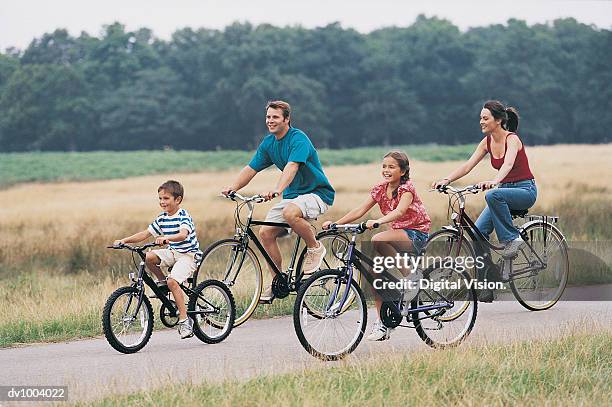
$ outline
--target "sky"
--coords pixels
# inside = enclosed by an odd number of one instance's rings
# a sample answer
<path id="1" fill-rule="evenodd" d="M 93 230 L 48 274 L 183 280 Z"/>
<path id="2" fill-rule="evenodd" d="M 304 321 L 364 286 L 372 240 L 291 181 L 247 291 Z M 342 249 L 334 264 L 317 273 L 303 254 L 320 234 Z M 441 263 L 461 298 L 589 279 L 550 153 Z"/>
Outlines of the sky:
<path id="1" fill-rule="evenodd" d="M 125 25 L 128 31 L 143 27 L 150 28 L 158 38 L 169 39 L 174 31 L 185 27 L 198 28 L 203 27 L 220 29 L 234 22 L 268 23 L 279 26 L 296 25 L 312 28 L 338 21 L 346 28 L 351 27 L 361 32 L 368 32 L 384 26 L 408 26 L 421 14 L 448 19 L 463 30 L 476 26 L 504 23 L 511 18 L 525 20 L 528 24 L 545 23 L 558 18 L 572 17 L 581 22 L 606 29 L 612 29 L 612 1 L 526 0 L 480 1 L 442 0 L 433 1 L 399 0 L 287 0 L 283 1 L 241 0 L 96 0 L 1 0 L 0 5 L 0 51 L 10 47 L 25 49 L 32 40 L 61 27 L 67 29 L 71 35 L 77 36 L 83 31 L 96 36 L 100 34 L 103 26 L 117 21 Z"/>

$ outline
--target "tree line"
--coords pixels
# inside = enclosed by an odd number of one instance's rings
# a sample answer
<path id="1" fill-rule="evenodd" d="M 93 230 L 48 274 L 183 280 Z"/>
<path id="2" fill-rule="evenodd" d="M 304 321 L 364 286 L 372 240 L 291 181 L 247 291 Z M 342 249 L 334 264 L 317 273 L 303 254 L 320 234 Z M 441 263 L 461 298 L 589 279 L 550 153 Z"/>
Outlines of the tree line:
<path id="1" fill-rule="evenodd" d="M 176 31 L 168 41 L 157 39 L 149 28 L 129 32 L 119 22 L 105 26 L 98 37 L 83 32 L 76 38 L 62 28 L 33 40 L 24 51 L 11 48 L 0 54 L 0 151 L 71 151 L 157 149 L 162 148 L 209 150 L 254 148 L 265 132 L 264 107 L 267 100 L 284 99 L 293 105 L 293 125 L 305 130 L 317 147 L 339 148 L 372 145 L 436 143 L 445 144 L 474 143 L 480 139 L 478 117 L 483 101 L 496 98 L 517 107 L 521 116 L 519 132 L 527 144 L 609 142 L 612 125 L 612 31 L 582 24 L 573 19 L 560 19 L 548 24 L 527 25 L 524 21 L 509 19 L 507 24 L 473 28 L 463 33 L 449 21 L 421 16 L 409 27 L 390 27 L 363 34 L 336 23 L 314 29 L 233 23 L 222 30 L 186 28 Z"/>

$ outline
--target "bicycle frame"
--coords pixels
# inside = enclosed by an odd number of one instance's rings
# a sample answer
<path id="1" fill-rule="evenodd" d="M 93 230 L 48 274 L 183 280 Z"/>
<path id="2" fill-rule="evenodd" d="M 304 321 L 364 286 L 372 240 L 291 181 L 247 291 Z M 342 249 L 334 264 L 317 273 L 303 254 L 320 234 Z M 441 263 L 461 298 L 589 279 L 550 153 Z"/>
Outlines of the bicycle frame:
<path id="1" fill-rule="evenodd" d="M 363 264 L 364 263 L 372 269 L 374 265 L 374 261 L 368 256 L 356 248 L 356 239 L 357 231 L 353 231 L 351 239 L 348 248 L 347 260 L 345 262 L 346 273 L 344 277 L 347 285 L 352 280 L 353 274 L 353 265 L 372 283 L 373 279 L 371 274 Z M 415 313 L 440 309 L 451 308 L 455 303 L 446 299 L 441 294 L 437 293 L 443 299 L 444 303 L 433 305 L 423 306 L 419 306 L 410 309 L 410 313 Z M 344 292 L 339 304 L 335 309 L 342 310 L 347 300 L 349 291 L 347 288 Z M 329 299 L 328 310 L 334 304 L 337 297 L 340 285 L 336 285 L 334 295 Z M 401 306 L 404 296 L 404 291 L 399 291 L 399 297 L 398 304 Z M 398 313 L 402 314 L 402 311 L 394 302 L 393 305 Z M 431 318 L 438 314 L 432 314 L 420 319 Z M 388 277 L 394 278 L 392 275 Z"/>
<path id="2" fill-rule="evenodd" d="M 456 189 L 450 190 L 459 197 L 459 213 L 454 212 L 451 216 L 459 234 L 459 239 L 456 251 L 455 256 L 459 256 L 462 241 L 465 237 L 463 232 L 467 233 L 477 252 L 482 253 L 486 261 L 492 265 L 490 250 L 501 251 L 504 247 L 492 244 L 489 240 L 476 226 L 474 221 L 470 218 L 465 209 L 465 198 L 464 193 L 467 191 L 474 191 L 467 186 L 464 190 Z M 526 244 L 530 251 L 537 259 L 544 268 L 546 264 L 533 248 L 528 237 L 523 234 L 523 229 L 518 229 L 524 239 Z M 535 268 L 527 267 L 521 270 L 514 271 L 511 276 L 513 278 L 520 275 L 532 272 Z M 544 244 L 546 244 L 546 227 L 544 230 Z M 548 223 L 548 216 L 544 216 L 544 223 Z M 538 218 L 532 215 L 531 218 Z M 550 218 L 556 219 L 555 216 Z"/>
<path id="3" fill-rule="evenodd" d="M 290 225 L 284 223 L 253 220 L 253 216 L 254 208 L 253 201 L 236 194 L 236 196 L 244 200 L 248 206 L 249 210 L 244 232 L 236 224 L 236 238 L 240 239 L 243 251 L 237 272 L 230 284 L 232 286 L 239 273 L 245 258 L 249 240 L 252 240 L 256 247 L 272 270 L 276 276 L 282 276 L 283 272 L 276 265 L 252 229 L 252 226 L 270 226 L 282 228 L 290 228 Z M 291 259 L 287 271 L 287 283 L 291 291 L 296 291 L 295 284 L 302 277 L 294 273 L 300 245 L 302 238 L 298 235 L 295 241 Z M 234 264 L 235 264 L 233 259 L 223 281 L 227 281 Z"/>
<path id="4" fill-rule="evenodd" d="M 154 292 L 157 297 L 172 314 L 172 316 L 176 316 L 178 309 L 167 296 L 165 291 L 161 289 L 149 275 L 146 271 L 145 260 L 146 256 L 143 249 L 138 250 L 132 250 L 140 255 L 141 261 L 138 268 L 138 275 L 136 278 L 132 272 L 129 275 L 132 282 L 131 286 L 137 289 L 139 293 L 137 305 L 135 309 L 135 314 L 139 314 L 138 313 L 142 304 L 145 291 L 143 288 L 143 284 L 145 284 Z M 218 312 L 218 308 L 211 304 L 208 300 L 204 299 L 204 302 L 212 308 L 212 310 L 200 311 L 187 311 L 188 315 L 200 315 Z M 180 283 L 180 288 L 189 296 L 194 293 L 190 288 Z M 124 312 L 128 309 L 131 304 L 132 298 L 131 296 L 125 307 Z"/>

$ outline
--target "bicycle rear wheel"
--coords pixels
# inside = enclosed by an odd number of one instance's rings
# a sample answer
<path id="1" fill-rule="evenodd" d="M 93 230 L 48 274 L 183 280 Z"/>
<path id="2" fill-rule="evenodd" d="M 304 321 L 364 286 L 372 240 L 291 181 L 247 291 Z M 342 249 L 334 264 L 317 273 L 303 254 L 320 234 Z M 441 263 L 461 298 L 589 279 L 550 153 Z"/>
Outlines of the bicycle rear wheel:
<path id="1" fill-rule="evenodd" d="M 456 346 L 468 336 L 475 324 L 477 313 L 477 307 L 476 292 L 472 284 L 476 281 L 464 271 L 459 271 L 456 266 L 447 262 L 439 262 L 423 272 L 422 288 L 417 296 L 411 303 L 411 308 L 433 306 L 448 304 L 448 306 L 442 308 L 413 312 L 409 314 L 419 336 L 426 344 L 434 348 L 443 348 Z"/>
<path id="2" fill-rule="evenodd" d="M 569 263 L 567 243 L 565 239 L 558 229 L 549 223 L 537 222 L 527 226 L 523 233 L 527 243 L 519 250 L 518 256 L 513 262 L 513 273 L 510 280 L 510 286 L 515 297 L 521 305 L 530 310 L 537 311 L 549 309 L 559 300 L 567 283 L 569 272 Z M 514 275 L 514 273 L 529 269 L 533 270 L 525 273 Z"/>
<path id="3" fill-rule="evenodd" d="M 256 308 L 261 294 L 263 281 L 261 265 L 253 250 L 248 247 L 245 249 L 240 241 L 235 239 L 225 239 L 214 243 L 205 250 L 200 270 L 208 278 L 221 281 L 227 285 L 233 294 L 235 301 L 236 314 L 234 326 L 238 326 L 247 321 Z"/>
<path id="4" fill-rule="evenodd" d="M 206 280 L 198 285 L 190 297 L 188 308 L 188 313 L 192 318 L 194 322 L 193 330 L 197 338 L 207 343 L 218 343 L 225 339 L 231 332 L 234 325 L 235 315 L 235 305 L 233 296 L 231 292 L 224 283 L 216 280 Z"/>
<path id="5" fill-rule="evenodd" d="M 305 350 L 315 357 L 324 360 L 338 360 L 351 353 L 358 345 L 362 339 L 367 325 L 367 309 L 363 292 L 354 280 L 347 283 L 343 270 L 320 270 L 314 274 L 305 282 L 301 286 L 298 292 L 294 308 L 294 327 L 299 340 Z M 347 310 L 340 304 L 345 294 L 354 298 Z M 313 317 L 310 312 L 316 312 L 319 317 Z"/>
<path id="6" fill-rule="evenodd" d="M 104 333 L 107 340 L 111 346 L 119 352 L 128 354 L 137 352 L 145 346 L 149 340 L 152 334 L 154 320 L 152 307 L 148 298 L 143 295 L 141 304 L 138 306 L 140 293 L 135 287 L 127 286 L 118 289 L 110 295 L 103 310 L 102 320 Z"/>

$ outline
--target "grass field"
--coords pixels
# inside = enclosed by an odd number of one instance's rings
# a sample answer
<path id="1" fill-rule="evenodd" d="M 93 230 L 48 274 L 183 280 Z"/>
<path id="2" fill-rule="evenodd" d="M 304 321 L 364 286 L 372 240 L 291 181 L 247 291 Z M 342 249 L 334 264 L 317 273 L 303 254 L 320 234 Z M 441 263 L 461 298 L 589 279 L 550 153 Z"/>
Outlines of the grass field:
<path id="1" fill-rule="evenodd" d="M 612 333 L 603 331 L 595 334 L 577 334 L 556 340 L 527 342 L 501 346 L 473 347 L 461 347 L 441 352 L 410 353 L 338 364 L 328 369 L 309 370 L 276 376 L 256 378 L 245 382 L 229 381 L 222 384 L 206 384 L 202 385 L 180 384 L 127 396 L 114 396 L 85 406 L 151 406 L 170 405 L 193 406 L 207 405 L 224 406 L 298 405 L 305 406 L 343 406 L 352 405 L 365 406 L 396 405 L 525 406 L 583 406 L 609 405 L 612 388 Z"/>
<path id="2" fill-rule="evenodd" d="M 23 182 L 78 181 L 125 178 L 153 174 L 176 173 L 185 173 L 203 171 L 217 171 L 244 166 L 250 159 L 254 152 L 242 151 L 192 151 L 157 150 L 153 151 L 118 152 L 24 153 L 0 153 L 0 188 Z M 368 147 L 362 148 L 335 150 L 319 150 L 320 158 L 324 166 L 337 165 L 350 165 L 376 162 L 390 148 L 384 147 Z M 419 146 L 400 146 L 402 150 L 410 151 L 413 159 L 436 162 L 468 158 L 475 145 L 448 146 L 422 145 Z"/>
<path id="3" fill-rule="evenodd" d="M 50 341 L 97 335 L 101 332 L 99 317 L 105 300 L 115 288 L 127 284 L 127 267 L 132 263 L 129 254 L 105 249 L 113 240 L 144 229 L 159 212 L 156 189 L 166 179 L 175 178 L 184 184 L 186 192 L 184 207 L 190 211 L 197 225 L 199 239 L 202 247 L 233 234 L 233 203 L 218 196 L 220 190 L 231 183 L 237 170 L 213 171 L 186 173 L 175 172 L 122 179 L 83 182 L 23 183 L 0 190 L 0 232 L 0 303 L 7 306 L 0 307 L 0 347 L 22 342 Z M 560 227 L 569 240 L 596 243 L 605 267 L 593 271 L 573 264 L 569 281 L 601 281 L 610 278 L 612 227 L 612 188 L 602 181 L 602 174 L 609 173 L 612 145 L 582 146 L 533 147 L 528 150 L 531 166 L 536 176 L 539 192 L 537 204 L 530 212 L 561 215 Z M 367 197 L 368 191 L 380 178 L 379 162 L 360 165 L 328 166 L 325 170 L 337 191 L 336 201 L 330 212 L 317 222 L 337 218 Z M 447 221 L 447 198 L 427 190 L 431 182 L 446 175 L 458 165 L 458 161 L 433 162 L 412 160 L 411 177 L 434 222 L 434 230 Z M 267 190 L 276 182 L 279 172 L 271 169 L 257 176 L 245 191 L 255 193 Z M 488 163 L 484 162 L 462 182 L 468 183 L 491 178 L 493 173 Z M 275 315 L 286 312 L 290 307 L 280 303 L 270 310 L 258 309 L 258 316 Z M 483 206 L 482 196 L 472 196 L 468 203 L 468 212 L 475 215 Z M 257 208 L 256 216 L 264 216 L 270 203 Z"/>

